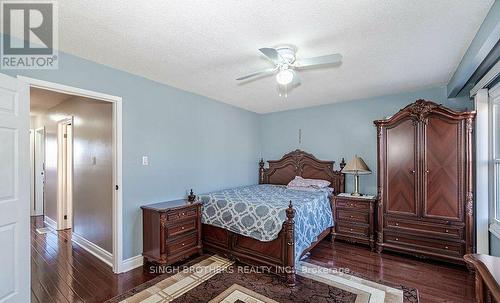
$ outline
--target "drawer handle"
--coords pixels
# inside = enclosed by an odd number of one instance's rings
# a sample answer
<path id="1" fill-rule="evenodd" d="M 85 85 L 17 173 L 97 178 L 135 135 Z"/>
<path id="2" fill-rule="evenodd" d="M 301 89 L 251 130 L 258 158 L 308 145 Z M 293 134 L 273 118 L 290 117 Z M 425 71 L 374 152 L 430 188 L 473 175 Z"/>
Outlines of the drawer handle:
<path id="1" fill-rule="evenodd" d="M 350 215 L 350 218 L 353 218 L 353 215 Z"/>
<path id="2" fill-rule="evenodd" d="M 350 231 L 353 231 L 352 227 L 351 229 L 350 227 Z"/>
<path id="3" fill-rule="evenodd" d="M 399 241 L 399 238 L 395 238 L 396 241 Z"/>
<path id="4" fill-rule="evenodd" d="M 395 226 L 399 226 L 399 222 L 398 224 L 396 221 Z"/>
<path id="5" fill-rule="evenodd" d="M 186 229 L 184 228 L 186 227 L 181 227 L 182 230 Z"/>
<path id="6" fill-rule="evenodd" d="M 449 247 L 447 246 L 445 246 L 445 249 L 449 249 Z"/>
<path id="7" fill-rule="evenodd" d="M 183 216 L 186 214 L 184 212 L 180 214 Z"/>
<path id="8" fill-rule="evenodd" d="M 446 231 L 444 232 L 449 233 L 449 230 L 447 229 L 444 230 Z"/>
<path id="9" fill-rule="evenodd" d="M 185 243 L 182 243 L 182 246 L 185 246 Z"/>

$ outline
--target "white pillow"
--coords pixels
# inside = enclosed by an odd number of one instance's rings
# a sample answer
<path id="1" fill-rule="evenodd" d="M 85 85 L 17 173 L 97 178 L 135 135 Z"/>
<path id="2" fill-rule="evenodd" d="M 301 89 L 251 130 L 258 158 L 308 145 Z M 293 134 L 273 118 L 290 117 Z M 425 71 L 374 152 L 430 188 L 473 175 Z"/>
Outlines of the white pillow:
<path id="1" fill-rule="evenodd" d="M 303 187 L 299 186 L 295 187 L 294 186 L 290 187 L 291 186 L 287 186 L 287 189 L 293 190 L 306 191 L 311 192 L 324 191 L 328 192 L 329 195 L 333 194 L 334 189 L 332 188 L 327 187 L 323 188 L 311 187 Z"/>
<path id="2" fill-rule="evenodd" d="M 295 179 L 291 180 L 288 184 L 287 187 L 304 187 L 323 188 L 327 187 L 332 183 L 330 182 L 325 180 L 317 179 L 306 179 L 296 175 Z"/>

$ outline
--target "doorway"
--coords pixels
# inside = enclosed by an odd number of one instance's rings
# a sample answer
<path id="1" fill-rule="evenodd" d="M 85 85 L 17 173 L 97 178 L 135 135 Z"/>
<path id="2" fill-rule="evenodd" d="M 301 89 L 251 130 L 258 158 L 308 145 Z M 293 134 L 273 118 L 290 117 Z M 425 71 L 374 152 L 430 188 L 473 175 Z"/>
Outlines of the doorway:
<path id="1" fill-rule="evenodd" d="M 110 123 L 106 128 L 110 139 L 106 140 L 106 144 L 98 144 L 88 149 L 89 140 L 81 137 L 85 135 L 82 126 L 92 124 L 95 115 L 103 114 L 101 110 L 95 111 L 92 116 L 85 119 L 66 111 L 55 111 L 46 117 L 56 124 L 55 131 L 45 128 L 45 203 L 45 225 L 51 226 L 54 230 L 61 229 L 71 230 L 72 236 L 71 240 L 111 267 L 116 274 L 128 269 L 123 263 L 122 256 L 121 196 L 121 98 L 113 96 L 58 84 L 19 76 L 19 79 L 29 84 L 31 90 L 35 89 L 53 93 L 67 95 L 85 102 L 79 102 L 79 109 L 85 108 L 85 103 L 93 102 L 110 109 L 105 111 L 109 118 Z M 109 229 L 97 224 L 86 224 L 94 228 L 89 237 L 84 237 L 77 233 L 79 227 L 76 219 L 77 210 L 75 205 L 83 199 L 76 199 L 83 183 L 87 183 L 94 186 L 102 184 L 97 178 L 88 178 L 88 173 L 100 170 L 105 160 L 110 164 L 105 168 L 109 173 L 110 185 L 105 187 L 109 191 L 111 206 L 107 215 L 106 224 L 110 224 Z M 101 235 L 104 229 L 109 230 L 110 236 L 110 241 L 105 250 L 98 240 L 89 242 L 88 238 Z M 87 167 L 85 182 L 82 182 L 82 175 L 78 175 L 78 168 L 81 173 L 82 165 Z M 54 191 L 48 179 L 56 177 L 58 190 Z M 52 209 L 48 202 L 57 200 L 57 209 Z M 51 216 L 53 220 L 46 215 L 50 213 L 55 214 L 57 210 L 57 216 Z M 93 193 L 95 190 L 87 190 L 86 193 Z M 103 132 L 94 130 L 95 135 Z M 90 152 L 82 152 L 86 147 Z M 54 147 L 57 152 L 54 158 Z M 99 121 L 93 125 L 100 125 Z M 92 217 L 87 214 L 85 218 Z M 81 218 L 78 222 L 82 223 Z"/>

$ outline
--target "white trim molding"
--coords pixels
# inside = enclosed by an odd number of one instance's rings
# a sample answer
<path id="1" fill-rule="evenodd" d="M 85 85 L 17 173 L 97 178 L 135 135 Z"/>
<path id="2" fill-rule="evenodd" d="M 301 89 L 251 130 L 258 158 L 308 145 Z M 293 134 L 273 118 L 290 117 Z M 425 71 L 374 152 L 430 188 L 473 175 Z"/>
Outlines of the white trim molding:
<path id="1" fill-rule="evenodd" d="M 492 234 L 499 239 L 500 239 L 500 223 L 496 222 L 491 224 L 490 225 L 489 230 L 491 233 Z"/>
<path id="2" fill-rule="evenodd" d="M 500 72 L 500 61 L 498 61 L 477 83 L 471 90 L 470 93 L 470 97 L 474 97 L 475 94 L 480 90 L 486 87 L 493 81 L 496 79 Z"/>
<path id="3" fill-rule="evenodd" d="M 72 232 L 72 241 L 74 242 L 93 255 L 111 267 L 113 266 L 113 255 L 109 252 L 92 242 L 79 235 L 74 232 Z"/>
<path id="4" fill-rule="evenodd" d="M 143 266 L 144 262 L 144 259 L 142 255 L 138 255 L 127 259 L 123 261 L 122 266 L 122 272 L 126 272 L 139 267 Z"/>
<path id="5" fill-rule="evenodd" d="M 54 230 L 57 230 L 57 222 L 52 219 L 46 215 L 44 215 L 44 222 L 46 225 Z"/>
<path id="6" fill-rule="evenodd" d="M 117 190 L 113 190 L 113 212 L 112 216 L 113 233 L 113 254 L 111 260 L 114 273 L 119 273 L 124 272 L 123 267 L 123 261 L 122 252 L 123 248 L 122 215 L 122 153 L 122 98 L 120 97 L 98 92 L 83 89 L 37 79 L 21 76 L 17 76 L 17 78 L 27 83 L 30 87 L 34 87 L 72 95 L 85 97 L 113 103 L 113 153 L 114 157 L 113 166 L 113 180 Z"/>
<path id="7" fill-rule="evenodd" d="M 489 220 L 490 191 L 489 184 L 489 161 L 490 157 L 489 148 L 489 98 L 487 89 L 480 89 L 474 97 L 476 113 L 476 128 L 474 132 L 475 136 L 475 150 L 476 176 L 475 180 L 476 186 L 475 200 L 476 208 L 475 213 L 476 235 L 476 249 L 477 253 L 485 254 L 489 254 L 489 236 L 488 232 Z"/>

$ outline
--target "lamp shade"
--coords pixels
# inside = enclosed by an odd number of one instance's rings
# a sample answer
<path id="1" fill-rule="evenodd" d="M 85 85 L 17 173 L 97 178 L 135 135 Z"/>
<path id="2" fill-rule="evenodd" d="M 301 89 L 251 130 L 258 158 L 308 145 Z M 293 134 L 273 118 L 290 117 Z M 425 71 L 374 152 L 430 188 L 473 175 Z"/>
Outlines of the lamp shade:
<path id="1" fill-rule="evenodd" d="M 371 174 L 371 171 L 361 157 L 358 157 L 356 154 L 347 164 L 342 171 L 342 173 L 349 174 Z"/>

